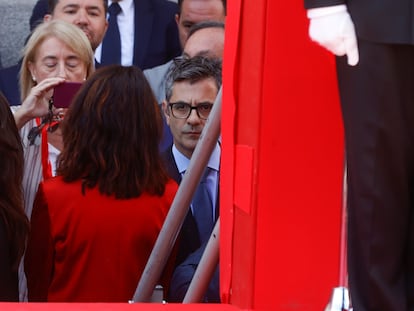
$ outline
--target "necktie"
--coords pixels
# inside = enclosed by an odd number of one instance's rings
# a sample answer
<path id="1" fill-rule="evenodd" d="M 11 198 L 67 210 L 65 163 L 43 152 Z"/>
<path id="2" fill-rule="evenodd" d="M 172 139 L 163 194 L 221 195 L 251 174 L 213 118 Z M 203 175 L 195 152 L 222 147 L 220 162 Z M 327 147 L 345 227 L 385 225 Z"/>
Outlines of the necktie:
<path id="1" fill-rule="evenodd" d="M 103 41 L 102 46 L 102 52 L 101 63 L 102 65 L 117 64 L 121 64 L 121 45 L 120 34 L 117 19 L 117 15 L 122 11 L 121 8 L 117 2 L 113 2 L 108 9 L 109 17 L 108 24 L 108 28 Z"/>
<path id="2" fill-rule="evenodd" d="M 199 233 L 200 240 L 202 244 L 208 240 L 211 234 L 214 225 L 213 221 L 212 210 L 212 200 L 208 190 L 207 181 L 207 177 L 209 169 L 207 168 L 201 180 L 199 185 L 196 190 L 192 203 L 193 209 L 193 214 L 196 221 Z"/>

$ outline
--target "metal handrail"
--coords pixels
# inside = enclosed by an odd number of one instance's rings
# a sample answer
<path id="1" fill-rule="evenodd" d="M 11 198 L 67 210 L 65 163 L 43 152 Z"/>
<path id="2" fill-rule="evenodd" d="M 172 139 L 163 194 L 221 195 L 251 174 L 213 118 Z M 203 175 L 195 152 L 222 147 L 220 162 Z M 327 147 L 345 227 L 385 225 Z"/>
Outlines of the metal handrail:
<path id="1" fill-rule="evenodd" d="M 201 258 L 189 287 L 183 300 L 183 303 L 194 303 L 201 302 L 206 291 L 209 283 L 216 268 L 219 261 L 219 240 L 220 222 L 220 218 L 218 218 L 212 233 L 209 239 L 203 254 Z"/>
<path id="2" fill-rule="evenodd" d="M 222 88 L 220 88 L 211 112 L 203 130 L 192 156 L 188 167 L 184 175 L 161 230 L 143 272 L 132 299 L 130 303 L 139 302 L 149 302 L 155 287 L 167 262 L 187 213 L 194 193 L 200 181 L 201 177 L 220 135 L 222 94 Z"/>

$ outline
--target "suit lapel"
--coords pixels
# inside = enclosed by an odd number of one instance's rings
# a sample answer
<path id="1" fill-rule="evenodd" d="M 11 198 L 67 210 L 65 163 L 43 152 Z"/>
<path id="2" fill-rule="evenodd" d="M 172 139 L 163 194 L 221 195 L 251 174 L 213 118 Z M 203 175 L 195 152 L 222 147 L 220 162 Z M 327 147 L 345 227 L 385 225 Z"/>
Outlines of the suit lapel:
<path id="1" fill-rule="evenodd" d="M 190 254 L 200 247 L 200 241 L 198 235 L 193 233 L 198 231 L 196 223 L 190 208 L 189 209 L 184 219 L 183 224 L 180 231 L 180 238 L 179 249 L 177 255 L 176 261 L 176 265 L 180 264 Z M 179 185 L 182 179 L 173 156 L 172 149 L 172 145 L 164 151 L 161 155 L 168 173 L 170 177 L 174 179 Z"/>
<path id="2" fill-rule="evenodd" d="M 179 184 L 180 184 L 182 177 L 181 179 L 181 174 L 179 173 L 178 168 L 174 159 L 172 151 L 172 145 L 164 151 L 161 156 L 162 156 L 168 175 L 172 178 Z"/>
<path id="3" fill-rule="evenodd" d="M 134 56 L 133 63 L 138 66 L 143 63 L 146 52 L 148 48 L 149 42 L 151 38 L 152 28 L 154 16 L 154 10 L 151 4 L 151 0 L 135 0 L 135 25 L 134 52 Z"/>

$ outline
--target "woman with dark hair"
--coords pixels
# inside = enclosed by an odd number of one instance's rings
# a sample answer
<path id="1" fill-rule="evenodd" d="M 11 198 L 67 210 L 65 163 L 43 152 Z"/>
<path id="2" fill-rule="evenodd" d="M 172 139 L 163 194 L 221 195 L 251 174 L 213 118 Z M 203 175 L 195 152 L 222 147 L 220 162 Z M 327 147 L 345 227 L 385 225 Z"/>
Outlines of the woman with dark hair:
<path id="1" fill-rule="evenodd" d="M 58 161 L 57 177 L 45 181 L 41 184 L 35 201 L 31 222 L 32 228 L 25 259 L 25 267 L 28 280 L 29 301 L 126 302 L 132 297 L 176 192 L 178 185 L 169 178 L 163 167 L 158 148 L 162 133 L 162 120 L 158 105 L 149 85 L 139 68 L 114 65 L 101 68 L 88 78 L 71 104 L 62 125 L 64 147 Z M 166 273 L 160 284 L 168 285 L 169 278 Z"/>
<path id="2" fill-rule="evenodd" d="M 0 189 L 0 301 L 19 301 L 18 288 L 18 268 L 20 260 L 24 252 L 29 223 L 24 211 L 23 204 L 22 184 L 23 168 L 23 151 L 20 137 L 15 123 L 14 118 L 7 101 L 0 91 Z"/>

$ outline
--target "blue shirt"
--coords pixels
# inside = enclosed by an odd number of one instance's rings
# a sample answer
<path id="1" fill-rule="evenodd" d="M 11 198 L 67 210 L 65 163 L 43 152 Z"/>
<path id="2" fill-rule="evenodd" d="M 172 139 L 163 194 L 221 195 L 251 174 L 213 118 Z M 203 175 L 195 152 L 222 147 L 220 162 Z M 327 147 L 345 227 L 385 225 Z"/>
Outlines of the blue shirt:
<path id="1" fill-rule="evenodd" d="M 216 209 L 216 204 L 218 193 L 219 179 L 220 157 L 221 153 L 221 149 L 218 143 L 217 143 L 211 155 L 207 164 L 207 167 L 210 168 L 207 178 L 207 184 L 208 190 L 211 196 L 213 212 L 212 213 L 214 222 L 216 217 L 215 213 Z M 172 151 L 179 173 L 183 176 L 188 167 L 191 160 L 184 156 L 173 144 Z M 191 205 L 191 209 L 193 213 L 193 208 Z"/>

